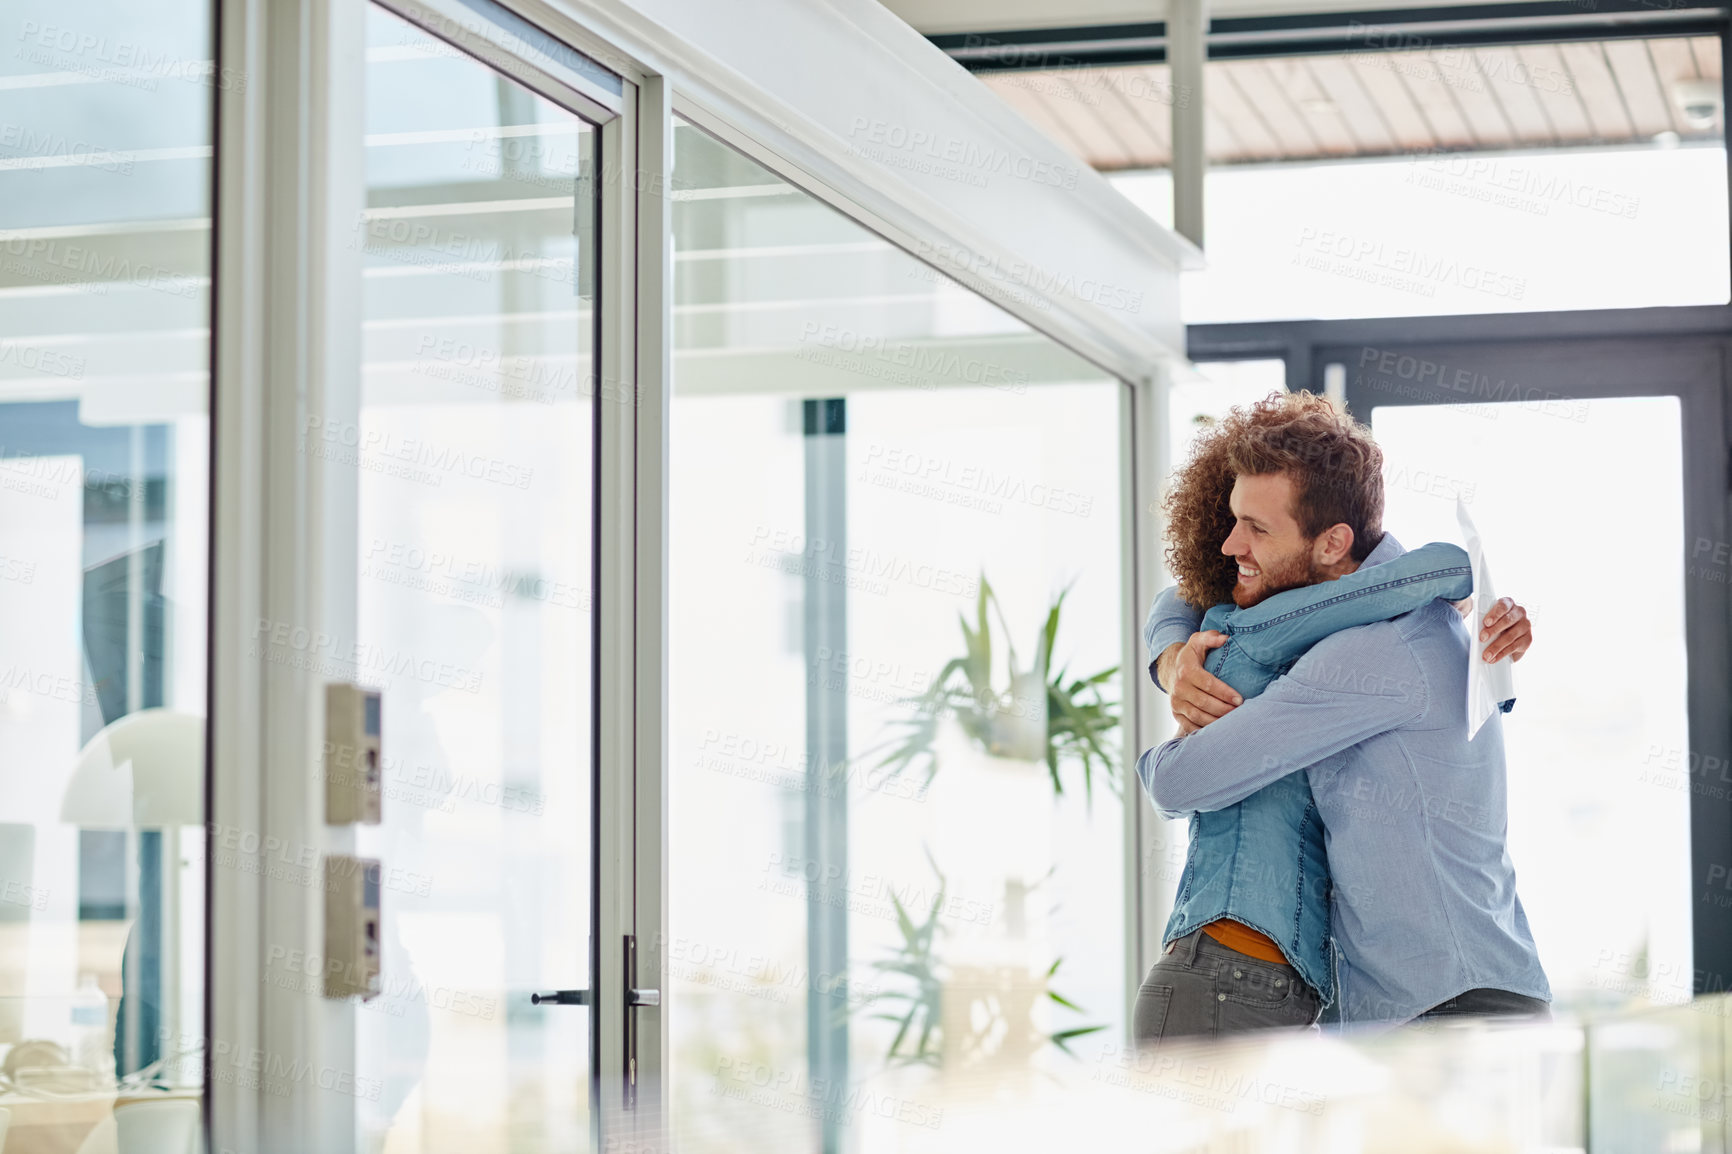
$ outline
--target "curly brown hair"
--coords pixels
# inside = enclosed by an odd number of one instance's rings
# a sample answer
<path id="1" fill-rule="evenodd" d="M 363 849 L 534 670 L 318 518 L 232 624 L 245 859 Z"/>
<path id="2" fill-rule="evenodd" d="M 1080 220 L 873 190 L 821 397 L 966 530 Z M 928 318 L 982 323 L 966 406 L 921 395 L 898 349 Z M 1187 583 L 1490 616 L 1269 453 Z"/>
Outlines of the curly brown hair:
<path id="1" fill-rule="evenodd" d="M 1166 514 L 1167 566 L 1178 582 L 1180 598 L 1201 610 L 1232 599 L 1237 563 L 1220 550 L 1236 523 L 1228 502 L 1237 475 L 1292 474 L 1297 488 L 1295 514 L 1305 535 L 1313 538 L 1334 524 L 1346 523 L 1355 533 L 1350 556 L 1361 563 L 1382 538 L 1383 488 L 1381 451 L 1365 428 L 1322 397 L 1305 391 L 1274 394 L 1248 407 L 1237 407 L 1197 435 L 1185 463 L 1176 471 L 1162 506 Z"/>

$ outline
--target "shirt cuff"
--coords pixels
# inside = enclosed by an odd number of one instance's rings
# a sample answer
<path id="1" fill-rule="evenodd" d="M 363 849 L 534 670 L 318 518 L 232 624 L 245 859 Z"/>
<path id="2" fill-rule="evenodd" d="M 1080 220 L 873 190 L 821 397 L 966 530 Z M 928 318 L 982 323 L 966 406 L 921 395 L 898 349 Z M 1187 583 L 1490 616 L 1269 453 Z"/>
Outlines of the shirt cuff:
<path id="1" fill-rule="evenodd" d="M 1168 688 L 1161 684 L 1156 674 L 1156 670 L 1160 656 L 1173 644 L 1185 644 L 1195 631 L 1188 622 L 1159 626 L 1147 639 L 1150 657 L 1149 668 L 1151 681 L 1163 692 L 1169 692 Z"/>

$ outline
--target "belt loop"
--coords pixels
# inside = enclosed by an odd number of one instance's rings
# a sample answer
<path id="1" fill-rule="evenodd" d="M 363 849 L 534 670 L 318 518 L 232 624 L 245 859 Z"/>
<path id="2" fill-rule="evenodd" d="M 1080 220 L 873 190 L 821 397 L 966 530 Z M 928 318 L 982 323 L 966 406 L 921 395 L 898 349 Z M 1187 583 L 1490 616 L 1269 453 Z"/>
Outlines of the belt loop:
<path id="1" fill-rule="evenodd" d="M 1179 941 L 1179 949 L 1174 953 L 1188 966 L 1196 965 L 1202 939 L 1205 935 L 1203 929 L 1199 926 Z"/>

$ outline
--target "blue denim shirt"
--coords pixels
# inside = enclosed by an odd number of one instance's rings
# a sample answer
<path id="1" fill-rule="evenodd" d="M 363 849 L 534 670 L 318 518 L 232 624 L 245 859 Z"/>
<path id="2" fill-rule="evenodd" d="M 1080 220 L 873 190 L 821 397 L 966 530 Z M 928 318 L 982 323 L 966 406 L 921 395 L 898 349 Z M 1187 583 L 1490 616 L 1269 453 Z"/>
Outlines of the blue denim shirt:
<path id="1" fill-rule="evenodd" d="M 1272 938 L 1297 971 L 1329 1004 L 1335 996 L 1327 918 L 1330 878 L 1319 815 L 1306 776 L 1294 773 L 1223 809 L 1191 815 L 1188 858 L 1163 941 L 1171 941 L 1224 916 L 1253 927 Z M 1454 545 L 1431 544 L 1380 566 L 1367 565 L 1337 580 L 1285 591 L 1243 610 L 1228 602 L 1209 609 L 1199 628 L 1227 633 L 1228 642 L 1208 653 L 1204 667 L 1248 699 L 1257 695 L 1319 640 L 1340 629 L 1387 619 L 1443 597 L 1454 601 L 1471 593 L 1471 569 L 1466 553 Z M 1138 763 L 1138 774 L 1148 791 L 1147 754 Z M 1151 658 L 1159 656 L 1151 638 Z"/>
<path id="2" fill-rule="evenodd" d="M 1337 949 L 1342 1021 L 1404 1021 L 1471 988 L 1493 987 L 1544 999 L 1551 996 L 1519 901 L 1505 843 L 1507 822 L 1501 720 L 1495 715 L 1471 742 L 1466 738 L 1467 637 L 1454 608 L 1435 600 L 1375 624 L 1342 619 L 1320 641 L 1314 638 L 1337 612 L 1398 613 L 1402 593 L 1454 597 L 1454 586 L 1438 593 L 1422 581 L 1384 586 L 1394 564 L 1415 565 L 1388 534 L 1357 571 L 1361 589 L 1328 582 L 1267 598 L 1245 624 L 1223 611 L 1244 664 L 1222 657 L 1220 669 L 1268 689 L 1239 707 L 1203 729 L 1143 753 L 1138 776 L 1164 816 L 1193 815 L 1191 855 L 1169 932 L 1226 915 L 1253 925 L 1287 948 L 1295 968 L 1329 998 L 1336 993 L 1323 957 L 1328 946 L 1310 940 L 1321 907 Z M 1153 655 L 1196 629 L 1200 616 L 1169 592 L 1158 598 L 1145 634 Z M 1315 882 L 1312 844 L 1319 822 L 1326 842 L 1329 883 Z M 1303 624 L 1276 600 L 1306 593 L 1315 618 Z M 1290 890 L 1257 896 L 1271 877 L 1304 881 Z M 1296 661 L 1282 654 L 1282 635 L 1312 646 Z M 1258 820 L 1209 817 L 1243 810 L 1250 802 Z M 1277 783 L 1283 791 L 1260 800 Z"/>

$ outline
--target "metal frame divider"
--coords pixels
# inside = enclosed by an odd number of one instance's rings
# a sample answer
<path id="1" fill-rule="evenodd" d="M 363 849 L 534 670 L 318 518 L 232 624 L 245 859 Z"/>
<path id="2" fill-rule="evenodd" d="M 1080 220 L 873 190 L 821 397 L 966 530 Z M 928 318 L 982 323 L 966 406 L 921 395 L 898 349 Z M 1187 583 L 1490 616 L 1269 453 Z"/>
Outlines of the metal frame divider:
<path id="1" fill-rule="evenodd" d="M 642 660 L 645 641 L 659 654 L 665 598 L 665 525 L 661 514 L 666 452 L 662 397 L 666 386 L 665 360 L 639 323 L 663 329 L 659 277 L 640 275 L 646 237 L 666 211 L 659 207 L 660 179 L 651 185 L 639 150 L 663 151 L 646 127 L 645 108 L 661 104 L 661 81 L 647 77 L 642 85 L 627 82 L 621 115 L 603 127 L 601 139 L 601 298 L 598 312 L 596 576 L 593 617 L 596 632 L 595 913 L 591 948 L 593 1135 L 596 1150 L 624 1141 L 641 1150 L 659 1148 L 661 1096 L 655 1080 L 666 1025 L 660 1004 L 637 1005 L 631 990 L 659 989 L 661 902 L 653 903 L 654 925 L 640 904 L 642 876 L 658 863 L 664 840 L 657 825 L 644 830 L 646 801 L 660 810 L 665 690 L 661 688 L 663 659 Z M 652 1042 L 648 1063 L 642 1048 L 646 1033 Z"/>
<path id="2" fill-rule="evenodd" d="M 1128 1024 L 1143 975 L 1158 955 L 1166 913 L 1170 911 L 1173 894 L 1160 872 L 1161 821 L 1143 801 L 1134 763 L 1140 751 L 1170 737 L 1174 728 L 1162 693 L 1150 682 L 1141 628 L 1149 606 L 1167 581 L 1161 544 L 1164 525 L 1160 508 L 1162 484 L 1171 470 L 1165 427 L 1169 406 L 1170 373 L 1159 366 L 1150 375 L 1125 390 L 1121 408 L 1121 476 L 1123 519 L 1122 574 L 1124 638 L 1122 685 L 1124 744 L 1124 777 L 1125 1016 Z"/>
<path id="3" fill-rule="evenodd" d="M 218 26 L 222 66 L 239 81 L 219 86 L 215 248 L 211 652 L 210 662 L 206 1070 L 210 1147 L 244 1152 L 344 1148 L 353 1133 L 354 1097 L 324 1092 L 322 1075 L 354 1074 L 353 1008 L 264 981 L 272 957 L 323 953 L 322 889 L 304 882 L 306 859 L 342 847 L 342 834 L 326 832 L 316 764 L 319 752 L 316 673 L 319 645 L 355 637 L 355 475 L 323 459 L 309 433 L 317 421 L 354 422 L 359 399 L 359 250 L 343 243 L 344 223 L 355 220 L 363 199 L 361 138 L 362 8 L 336 0 L 222 0 Z"/>
<path id="4" fill-rule="evenodd" d="M 240 641 L 263 615 L 263 541 L 265 404 L 262 382 L 265 351 L 263 314 L 265 230 L 262 211 L 265 177 L 264 101 L 261 84 L 219 88 L 215 137 L 217 174 L 213 196 L 213 225 L 210 610 L 206 758 L 207 853 L 214 864 L 217 830 L 258 824 L 262 810 L 262 778 L 255 770 L 264 704 L 258 663 L 247 659 Z M 260 881 L 256 874 L 207 869 L 205 1045 L 220 1039 L 237 1050 L 257 1050 L 261 1027 L 257 985 L 245 977 L 260 970 L 262 931 Z M 258 1151 L 261 1106 L 257 1089 L 206 1076 L 204 1137 L 207 1150 Z M 265 53 L 263 0 L 228 0 L 217 5 L 217 62 L 242 77 L 262 78 Z"/>
<path id="5" fill-rule="evenodd" d="M 666 1083 L 669 1048 L 667 1008 L 668 830 L 668 680 L 669 541 L 667 512 L 672 362 L 673 257 L 672 200 L 674 150 L 672 88 L 666 77 L 645 77 L 637 93 L 635 166 L 631 171 L 637 206 L 635 289 L 636 319 L 633 409 L 636 420 L 636 644 L 634 649 L 636 698 L 635 817 L 635 915 L 639 944 L 637 980 L 647 986 L 651 977 L 662 994 L 662 1005 L 641 1007 L 635 1036 L 639 1090 L 634 1122 L 636 1149 L 648 1152 L 673 1148 Z"/>

